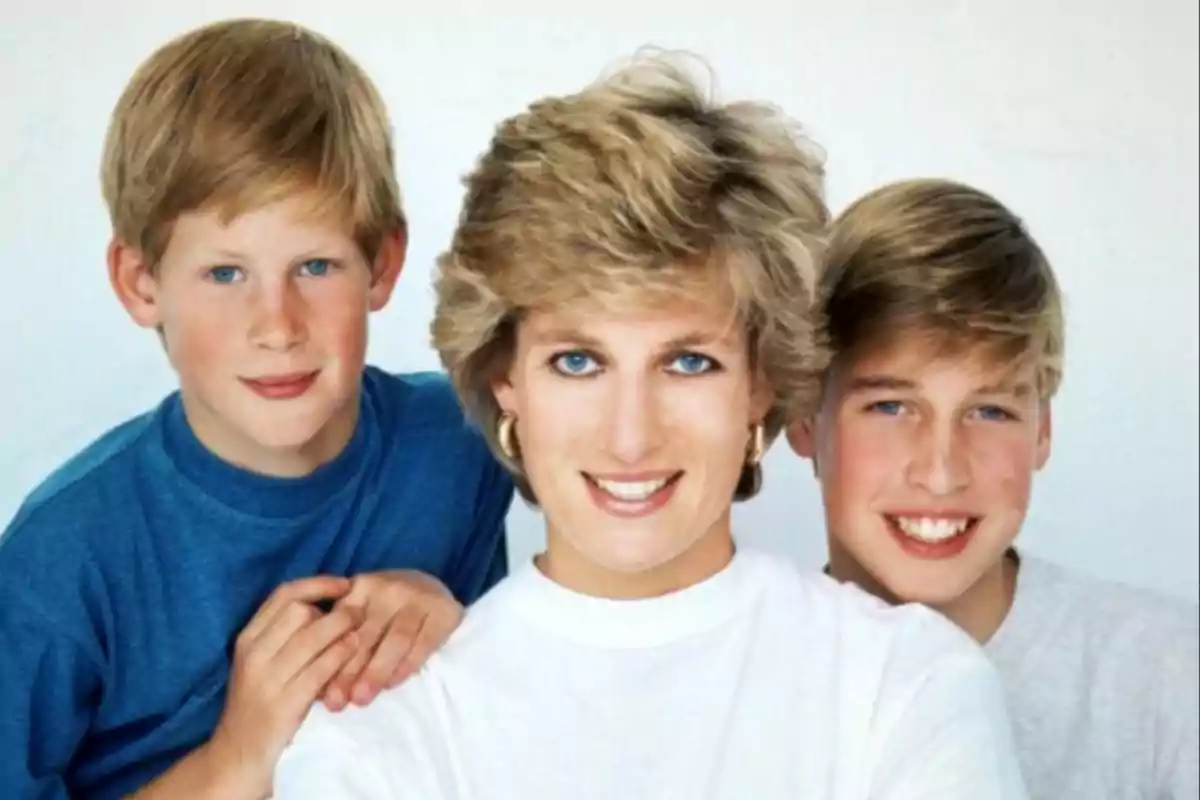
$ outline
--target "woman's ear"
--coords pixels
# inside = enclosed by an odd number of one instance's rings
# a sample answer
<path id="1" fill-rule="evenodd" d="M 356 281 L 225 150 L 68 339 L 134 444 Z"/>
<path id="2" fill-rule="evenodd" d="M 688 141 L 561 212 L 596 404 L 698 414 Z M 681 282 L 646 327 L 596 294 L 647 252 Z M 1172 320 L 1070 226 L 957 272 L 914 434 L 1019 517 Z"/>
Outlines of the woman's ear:
<path id="1" fill-rule="evenodd" d="M 764 372 L 760 369 L 755 371 L 751 391 L 751 401 L 750 405 L 751 413 L 751 424 L 758 423 L 762 421 L 771 409 L 776 399 L 774 389 Z"/>
<path id="2" fill-rule="evenodd" d="M 161 310 L 158 303 L 158 282 L 140 250 L 114 238 L 107 247 L 106 259 L 110 284 L 119 301 L 137 325 L 148 328 L 158 328 L 161 324 Z"/>
<path id="3" fill-rule="evenodd" d="M 490 387 L 498 406 L 503 413 L 514 415 L 518 413 L 518 404 L 517 391 L 512 381 L 511 368 L 498 372 L 491 382 Z"/>

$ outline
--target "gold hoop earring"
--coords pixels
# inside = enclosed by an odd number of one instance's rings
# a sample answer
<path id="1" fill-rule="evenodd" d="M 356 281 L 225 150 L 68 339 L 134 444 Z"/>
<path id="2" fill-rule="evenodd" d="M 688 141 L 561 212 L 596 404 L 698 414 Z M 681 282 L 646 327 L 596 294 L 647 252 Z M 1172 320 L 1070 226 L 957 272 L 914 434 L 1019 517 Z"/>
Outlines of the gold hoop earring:
<path id="1" fill-rule="evenodd" d="M 751 444 L 747 460 L 748 466 L 757 466 L 765 454 L 765 426 L 761 423 L 757 423 L 752 427 Z"/>
<path id="2" fill-rule="evenodd" d="M 513 433 L 516 419 L 515 416 L 506 412 L 501 415 L 498 421 L 496 434 L 498 444 L 503 454 L 511 461 L 516 462 L 517 458 L 516 450 L 513 441 Z"/>

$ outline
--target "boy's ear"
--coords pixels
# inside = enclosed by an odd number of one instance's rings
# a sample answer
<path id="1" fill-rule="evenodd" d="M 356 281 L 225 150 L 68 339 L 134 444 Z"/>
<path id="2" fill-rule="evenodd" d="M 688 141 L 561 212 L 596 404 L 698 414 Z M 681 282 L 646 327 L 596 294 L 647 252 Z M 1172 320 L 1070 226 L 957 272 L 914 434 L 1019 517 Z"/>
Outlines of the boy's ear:
<path id="1" fill-rule="evenodd" d="M 369 307 L 372 312 L 378 311 L 384 308 L 390 299 L 406 260 L 408 240 L 406 224 L 401 224 L 396 230 L 383 238 L 374 264 L 369 299 Z"/>
<path id="2" fill-rule="evenodd" d="M 117 297 L 131 318 L 141 327 L 156 328 L 161 324 L 161 315 L 158 303 L 158 284 L 141 251 L 113 237 L 107 248 L 106 259 L 110 284 Z"/>
<path id="3" fill-rule="evenodd" d="M 791 448 L 798 456 L 808 459 L 814 459 L 816 450 L 815 444 L 814 423 L 813 419 L 806 419 L 793 422 L 786 427 L 786 437 Z"/>
<path id="4" fill-rule="evenodd" d="M 1051 405 L 1048 401 L 1043 403 L 1040 409 L 1035 461 L 1037 470 L 1041 470 L 1049 460 L 1052 448 L 1052 416 Z"/>

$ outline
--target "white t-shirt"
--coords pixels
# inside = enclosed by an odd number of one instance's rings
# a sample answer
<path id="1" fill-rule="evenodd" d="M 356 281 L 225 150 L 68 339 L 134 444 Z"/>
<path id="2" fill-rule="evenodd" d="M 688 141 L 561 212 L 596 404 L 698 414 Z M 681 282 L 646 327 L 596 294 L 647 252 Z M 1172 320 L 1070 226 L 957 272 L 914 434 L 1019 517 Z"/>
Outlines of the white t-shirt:
<path id="1" fill-rule="evenodd" d="M 1035 800 L 1196 800 L 1200 795 L 1200 615 L 1197 606 L 1129 587 L 1072 574 L 1056 565 L 1023 555 L 1013 605 L 1005 621 L 986 646 L 1004 681 L 1027 786 Z"/>
<path id="2" fill-rule="evenodd" d="M 839 584 L 820 574 L 802 574 L 788 560 L 741 550 L 726 569 L 696 586 L 648 600 L 610 600 L 576 594 L 551 581 L 527 563 L 473 606 L 460 628 L 417 675 L 363 707 L 332 713 L 316 705 L 275 770 L 275 797 L 286 800 L 796 800 L 1012 800 L 1025 797 L 999 681 L 981 648 L 941 616 L 918 606 L 890 608 L 856 588 Z"/>

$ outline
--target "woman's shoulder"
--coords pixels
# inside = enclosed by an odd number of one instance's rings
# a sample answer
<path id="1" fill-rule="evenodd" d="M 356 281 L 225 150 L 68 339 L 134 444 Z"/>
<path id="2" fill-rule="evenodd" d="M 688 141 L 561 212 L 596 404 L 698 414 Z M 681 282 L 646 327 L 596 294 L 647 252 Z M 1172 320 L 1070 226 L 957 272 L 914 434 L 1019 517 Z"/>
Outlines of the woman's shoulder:
<path id="1" fill-rule="evenodd" d="M 923 662 L 944 657 L 986 661 L 982 649 L 967 634 L 936 611 L 919 604 L 890 604 L 851 583 L 838 581 L 819 568 L 807 567 L 786 556 L 758 551 L 742 553 L 751 562 L 764 591 L 764 601 L 795 629 L 795 634 L 812 639 L 822 636 L 833 637 L 847 657 L 871 654 Z"/>

